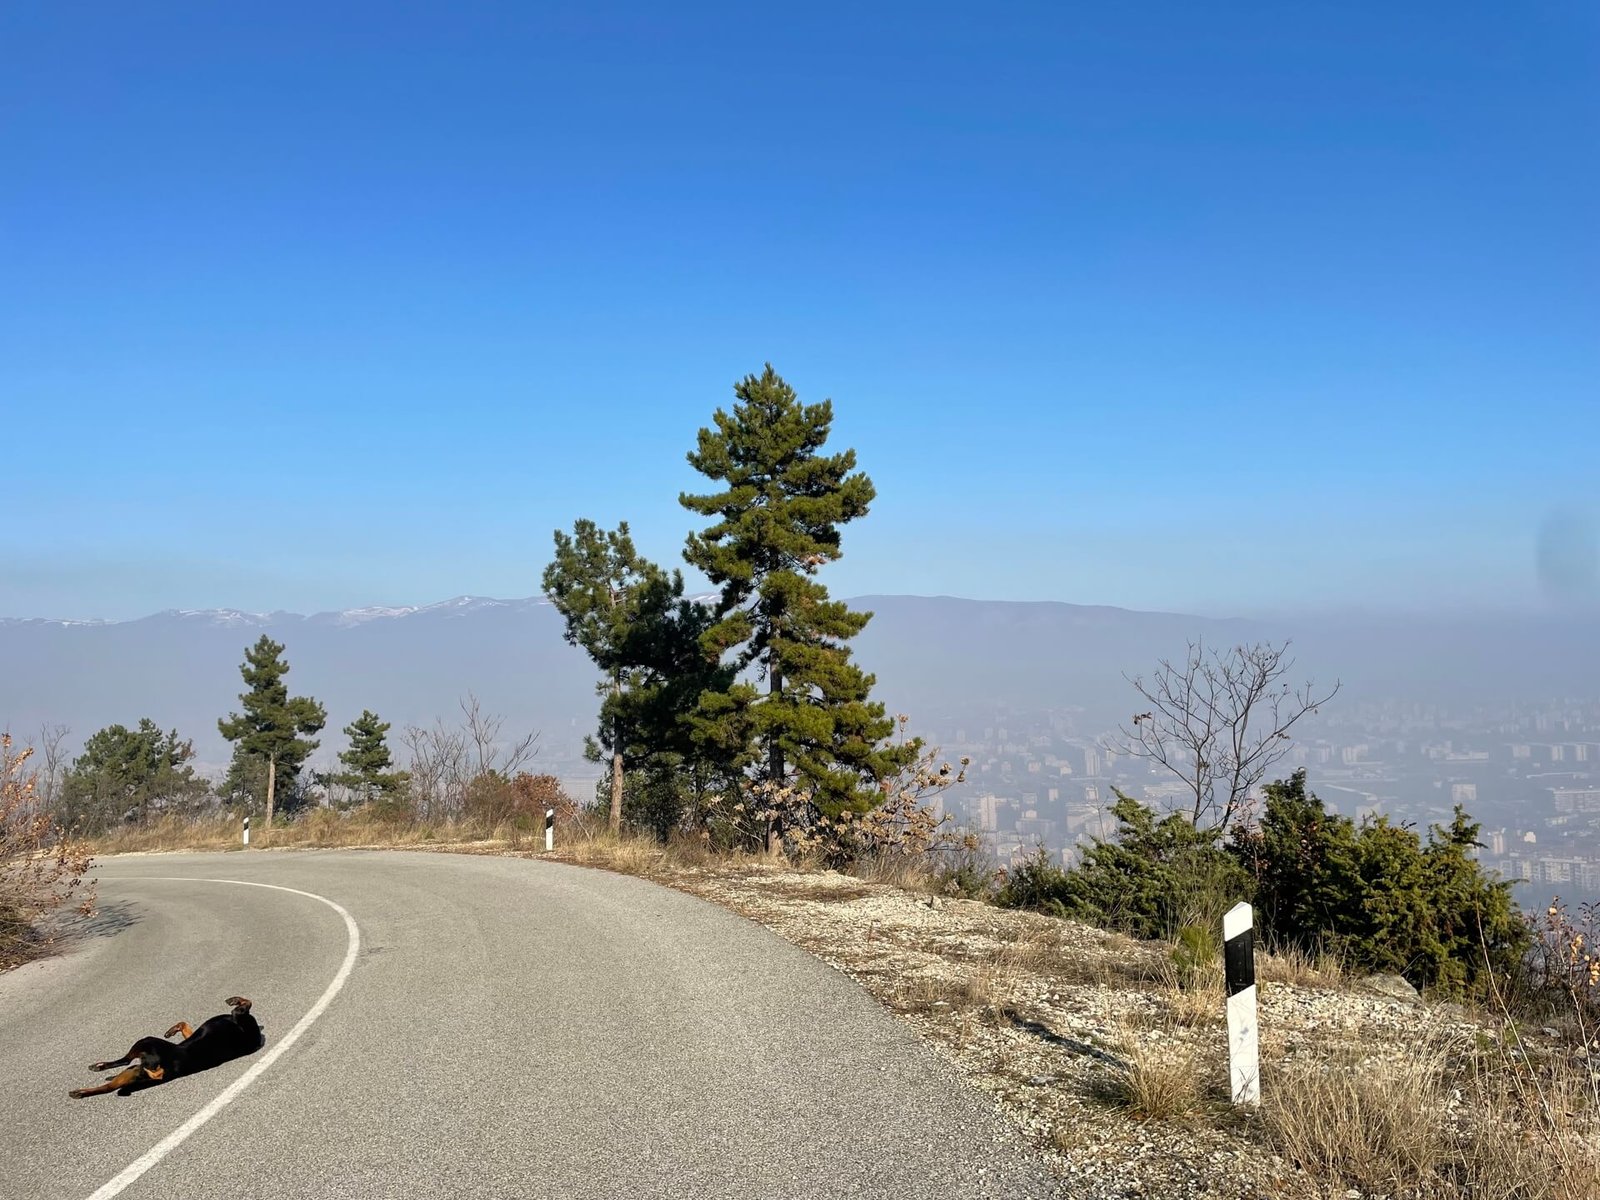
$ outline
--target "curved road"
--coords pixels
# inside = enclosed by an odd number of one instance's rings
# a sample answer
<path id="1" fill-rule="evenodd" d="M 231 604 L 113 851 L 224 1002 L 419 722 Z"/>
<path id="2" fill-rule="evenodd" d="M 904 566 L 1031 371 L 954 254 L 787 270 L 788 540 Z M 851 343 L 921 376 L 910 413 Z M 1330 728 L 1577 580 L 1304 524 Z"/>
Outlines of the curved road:
<path id="1" fill-rule="evenodd" d="M 630 878 L 535 861 L 416 853 L 282 852 L 116 858 L 99 862 L 101 914 L 71 953 L 0 976 L 0 1195 L 23 1198 L 215 1198 L 740 1197 L 1032 1197 L 1052 1194 L 1047 1173 L 976 1095 L 852 982 L 758 927 L 697 899 Z M 123 1053 L 135 1038 L 216 1014 L 235 991 L 252 997 L 268 1041 L 257 1055 L 129 1096 L 69 1100 L 68 1089 L 99 1081 L 86 1064 Z M 210 1105 L 216 1112 L 175 1147 L 161 1147 Z"/>

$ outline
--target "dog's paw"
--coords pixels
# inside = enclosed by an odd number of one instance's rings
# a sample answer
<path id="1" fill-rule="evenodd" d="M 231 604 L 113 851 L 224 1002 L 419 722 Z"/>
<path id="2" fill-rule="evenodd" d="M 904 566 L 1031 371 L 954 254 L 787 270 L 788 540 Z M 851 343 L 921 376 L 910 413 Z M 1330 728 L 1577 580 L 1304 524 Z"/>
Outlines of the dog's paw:
<path id="1" fill-rule="evenodd" d="M 109 1061 L 101 1061 L 90 1064 L 88 1069 L 92 1072 L 102 1072 L 110 1069 L 112 1065 Z"/>
<path id="2" fill-rule="evenodd" d="M 86 1094 L 85 1090 L 77 1089 L 73 1089 L 68 1092 L 69 1098 L 84 1098 Z"/>

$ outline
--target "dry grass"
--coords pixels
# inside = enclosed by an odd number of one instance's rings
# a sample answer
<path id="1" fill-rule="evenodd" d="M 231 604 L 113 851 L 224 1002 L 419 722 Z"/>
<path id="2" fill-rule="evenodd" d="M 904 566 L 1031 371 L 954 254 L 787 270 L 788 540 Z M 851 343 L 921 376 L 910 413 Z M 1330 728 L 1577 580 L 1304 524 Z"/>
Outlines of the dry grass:
<path id="1" fill-rule="evenodd" d="M 1286 1158 L 1318 1178 L 1343 1181 L 1359 1189 L 1380 1191 L 1415 1190 L 1435 1174 L 1447 1155 L 1448 1145 L 1440 1119 L 1451 1099 L 1447 1083 L 1447 1056 L 1440 1045 L 1401 1058 L 1379 1061 L 1356 1059 L 1299 1063 L 1273 1072 L 1265 1063 L 1262 1082 L 1264 1125 L 1273 1143 Z"/>
<path id="2" fill-rule="evenodd" d="M 1169 976 L 1161 980 L 1155 990 L 1171 1023 L 1182 1028 L 1202 1028 L 1224 1024 L 1226 1017 L 1226 990 L 1222 963 L 1218 961 L 1202 965 L 1179 978 L 1180 972 L 1174 967 Z"/>
<path id="3" fill-rule="evenodd" d="M 457 845 L 495 842 L 507 845 L 511 839 L 507 830 L 491 830 L 469 823 L 434 825 L 386 821 L 363 811 L 343 813 L 330 809 L 315 809 L 293 822 L 277 824 L 269 830 L 258 824 L 252 828 L 250 849 Z M 223 816 L 186 820 L 167 816 L 144 826 L 126 826 L 92 839 L 90 844 L 95 854 L 244 850 L 240 819 Z"/>
<path id="4" fill-rule="evenodd" d="M 1259 982 L 1314 988 L 1333 988 L 1343 986 L 1347 981 L 1344 961 L 1336 954 L 1324 950 L 1313 954 L 1295 947 L 1288 947 L 1271 953 L 1257 953 L 1257 977 Z"/>
<path id="5" fill-rule="evenodd" d="M 775 879 L 768 884 L 769 893 L 776 896 L 822 903 L 841 903 L 862 899 L 874 894 L 874 887 L 846 876 L 830 874 L 795 878 Z"/>
<path id="6" fill-rule="evenodd" d="M 640 835 L 624 831 L 619 835 L 612 835 L 604 823 L 583 815 L 568 824 L 556 826 L 555 849 L 550 856 L 559 861 L 649 878 L 664 878 L 684 871 L 772 871 L 775 865 L 771 859 L 759 855 L 719 851 L 694 838 L 675 836 L 665 844 L 648 835 Z"/>
<path id="7" fill-rule="evenodd" d="M 1262 1127 L 1276 1150 L 1315 1177 L 1364 1191 L 1435 1198 L 1476 1197 L 1527 1200 L 1592 1200 L 1600 1191 L 1593 1146 L 1585 1143 L 1583 1129 L 1593 1130 L 1594 1113 L 1586 1098 L 1587 1080 L 1578 1072 L 1553 1061 L 1534 1068 L 1499 1051 L 1475 1055 L 1438 1037 L 1430 1037 L 1404 1057 L 1322 1059 L 1264 1072 Z"/>
<path id="8" fill-rule="evenodd" d="M 1004 962 L 991 959 L 975 963 L 954 976 L 929 974 L 913 977 L 898 995 L 888 999 L 894 1009 L 939 1020 L 945 1027 L 945 1036 L 951 1037 L 958 1046 L 972 1042 L 979 1026 L 1000 1026 L 1006 1022 L 1015 981 L 1011 970 Z"/>
<path id="9" fill-rule="evenodd" d="M 488 826 L 471 820 L 436 824 L 388 820 L 366 809 L 347 812 L 317 807 L 291 822 L 278 823 L 269 830 L 258 824 L 251 830 L 251 849 L 318 848 L 427 848 L 494 851 L 501 850 L 543 853 L 543 832 L 505 823 Z M 628 834 L 613 838 L 603 823 L 584 817 L 557 825 L 553 857 L 563 861 L 636 875 L 649 875 L 668 868 L 685 870 L 714 862 L 733 866 L 744 860 L 712 852 L 692 840 L 677 840 L 664 846 L 651 837 Z M 235 816 L 223 816 L 186 820 L 168 816 L 143 827 L 129 826 L 107 833 L 90 843 L 94 854 L 243 850 L 241 821 Z"/>
<path id="10" fill-rule="evenodd" d="M 1206 1091 L 1203 1065 L 1196 1049 L 1183 1041 L 1143 1034 L 1125 1025 L 1118 1040 L 1119 1052 L 1114 1063 L 1091 1077 L 1087 1089 L 1090 1098 L 1142 1120 L 1168 1120 L 1190 1115 L 1201 1106 Z"/>
<path id="11" fill-rule="evenodd" d="M 893 854 L 869 855 L 850 866 L 850 873 L 865 883 L 897 887 L 910 893 L 931 894 L 937 890 L 936 876 L 925 857 Z"/>

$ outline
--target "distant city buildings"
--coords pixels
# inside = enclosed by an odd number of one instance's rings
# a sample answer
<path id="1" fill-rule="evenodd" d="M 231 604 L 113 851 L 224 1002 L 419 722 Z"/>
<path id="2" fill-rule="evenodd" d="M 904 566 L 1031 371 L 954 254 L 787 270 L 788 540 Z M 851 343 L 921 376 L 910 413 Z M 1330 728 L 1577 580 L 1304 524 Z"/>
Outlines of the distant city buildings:
<path id="1" fill-rule="evenodd" d="M 1384 818 L 1427 835 L 1430 826 L 1448 826 L 1458 805 L 1481 825 L 1478 854 L 1485 865 L 1518 884 L 1517 894 L 1524 906 L 1543 905 L 1556 893 L 1569 903 L 1600 901 L 1600 702 L 1551 701 L 1543 705 L 1506 705 L 1498 709 L 1452 712 L 1438 706 L 1375 704 L 1330 709 L 1296 731 L 1302 736 L 1276 768 L 1278 778 L 1304 767 L 1310 787 L 1331 809 L 1358 821 Z M 1007 712 L 949 724 L 950 734 L 973 761 L 969 784 L 944 794 L 953 822 L 982 833 L 1001 865 L 1020 860 L 1044 847 L 1055 861 L 1074 862 L 1085 845 L 1116 830 L 1110 810 L 1120 792 L 1163 810 L 1193 805 L 1184 783 L 1141 758 L 1116 753 L 1115 732 L 1082 733 L 1081 714 Z M 935 722 L 928 740 L 949 745 Z"/>

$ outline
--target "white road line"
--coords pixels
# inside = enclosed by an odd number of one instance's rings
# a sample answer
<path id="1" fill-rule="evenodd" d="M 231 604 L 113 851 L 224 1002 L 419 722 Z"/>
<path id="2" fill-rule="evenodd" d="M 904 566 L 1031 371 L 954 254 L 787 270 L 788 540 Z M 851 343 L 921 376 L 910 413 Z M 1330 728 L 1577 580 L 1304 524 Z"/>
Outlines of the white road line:
<path id="1" fill-rule="evenodd" d="M 325 1010 L 343 987 L 354 966 L 360 947 L 360 931 L 349 912 L 337 903 L 318 894 L 276 885 L 236 880 L 177 877 L 144 877 L 138 881 L 207 882 L 266 888 L 312 898 L 335 910 L 344 920 L 348 936 L 348 947 L 340 968 L 324 992 L 293 1028 L 241 1076 L 179 1127 L 91 1195 L 87 1200 L 110 1200 L 163 1160 L 167 1155 L 230 1103 L 292 1046 Z"/>

